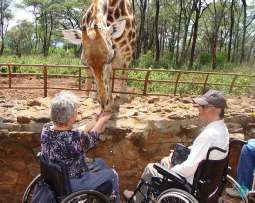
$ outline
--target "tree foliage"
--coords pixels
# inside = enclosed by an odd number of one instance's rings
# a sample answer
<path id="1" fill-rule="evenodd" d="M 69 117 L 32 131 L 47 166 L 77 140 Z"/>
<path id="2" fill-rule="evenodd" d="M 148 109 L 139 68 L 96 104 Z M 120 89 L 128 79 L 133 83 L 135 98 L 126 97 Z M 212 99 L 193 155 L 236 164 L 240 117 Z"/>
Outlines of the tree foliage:
<path id="1" fill-rule="evenodd" d="M 166 66 L 182 67 L 190 69 L 200 67 L 204 65 L 209 65 L 214 69 L 218 68 L 221 63 L 239 63 L 248 62 L 254 60 L 255 54 L 255 1 L 247 4 L 246 0 L 138 0 L 129 1 L 135 12 L 137 27 L 137 35 L 136 58 L 138 61 L 150 55 L 155 64 L 166 64 Z M 79 28 L 81 17 L 90 4 L 92 0 L 23 0 L 21 6 L 28 8 L 33 14 L 35 20 L 28 27 L 28 23 L 22 22 L 15 28 L 9 30 L 7 46 L 16 54 L 29 53 L 41 53 L 45 56 L 47 56 L 51 47 L 56 47 L 63 43 L 64 47 L 70 47 L 74 48 L 76 57 L 79 55 L 79 47 L 70 44 L 62 39 L 61 30 Z M 2 12 L 2 18 L 4 17 L 5 27 L 1 29 L 6 31 L 7 21 L 11 16 L 8 8 L 10 1 L 3 1 L 6 3 Z M 21 34 L 19 30 L 30 33 L 25 34 Z"/>

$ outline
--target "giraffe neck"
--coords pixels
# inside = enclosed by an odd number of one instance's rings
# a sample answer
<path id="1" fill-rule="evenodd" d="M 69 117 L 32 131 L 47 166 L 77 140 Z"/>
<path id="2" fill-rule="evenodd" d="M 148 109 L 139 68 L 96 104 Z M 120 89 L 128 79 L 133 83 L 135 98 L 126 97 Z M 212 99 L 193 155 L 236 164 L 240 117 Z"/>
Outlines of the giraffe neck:
<path id="1" fill-rule="evenodd" d="M 104 27 L 107 25 L 107 18 L 108 4 L 108 0 L 93 0 L 92 13 L 92 19 L 93 19 L 91 23 L 93 27 L 93 24 L 96 24 L 100 26 L 100 25 Z"/>

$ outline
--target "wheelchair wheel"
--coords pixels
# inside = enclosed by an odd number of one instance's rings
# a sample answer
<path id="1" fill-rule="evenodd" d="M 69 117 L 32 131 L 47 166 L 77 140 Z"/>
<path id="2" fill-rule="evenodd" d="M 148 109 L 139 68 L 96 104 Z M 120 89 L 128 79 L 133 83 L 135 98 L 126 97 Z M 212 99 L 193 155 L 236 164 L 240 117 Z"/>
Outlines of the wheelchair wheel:
<path id="1" fill-rule="evenodd" d="M 65 198 L 65 199 L 60 202 L 62 203 L 108 203 L 110 202 L 106 196 L 101 193 L 96 191 L 85 190 L 82 190 L 72 193 Z"/>
<path id="2" fill-rule="evenodd" d="M 159 203 L 174 203 L 172 202 L 181 203 L 198 203 L 198 202 L 192 195 L 185 191 L 180 189 L 171 188 L 171 189 L 166 190 L 159 195 L 156 202 Z"/>
<path id="3" fill-rule="evenodd" d="M 37 183 L 42 179 L 41 174 L 40 174 L 36 176 L 30 183 L 26 189 L 24 194 L 23 196 L 22 203 L 28 203 L 32 202 L 32 198 L 33 192 Z"/>
<path id="4" fill-rule="evenodd" d="M 241 203 L 248 203 L 248 199 L 247 195 L 243 189 L 241 187 L 235 180 L 235 179 L 228 175 L 227 176 L 227 181 L 225 186 L 224 187 L 223 192 L 219 200 L 219 203 L 237 202 L 240 202 L 241 200 Z M 240 199 L 231 197 L 225 192 L 225 188 L 233 188 L 237 190 L 240 194 L 240 198 L 238 198 Z"/>

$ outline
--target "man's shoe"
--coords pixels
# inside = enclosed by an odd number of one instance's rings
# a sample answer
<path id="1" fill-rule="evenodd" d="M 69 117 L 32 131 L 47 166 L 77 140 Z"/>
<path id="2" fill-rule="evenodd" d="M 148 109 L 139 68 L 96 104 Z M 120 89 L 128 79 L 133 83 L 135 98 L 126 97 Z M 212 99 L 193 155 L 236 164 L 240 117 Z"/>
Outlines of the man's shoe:
<path id="1" fill-rule="evenodd" d="M 227 194 L 231 197 L 238 198 L 240 197 L 240 194 L 236 189 L 232 188 L 226 188 L 225 190 Z"/>
<path id="2" fill-rule="evenodd" d="M 124 190 L 123 194 L 125 198 L 125 199 L 130 200 L 132 199 L 130 198 L 134 195 L 134 191 Z"/>

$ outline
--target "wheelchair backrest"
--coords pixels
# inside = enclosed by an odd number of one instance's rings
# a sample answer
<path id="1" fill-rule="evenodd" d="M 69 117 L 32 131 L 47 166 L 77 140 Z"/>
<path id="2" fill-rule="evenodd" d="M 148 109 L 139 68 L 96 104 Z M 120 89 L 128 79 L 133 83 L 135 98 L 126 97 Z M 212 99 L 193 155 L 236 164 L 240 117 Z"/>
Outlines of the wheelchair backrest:
<path id="1" fill-rule="evenodd" d="M 56 197 L 60 197 L 59 198 L 63 197 L 67 195 L 71 192 L 69 179 L 67 171 L 65 167 L 66 166 L 61 166 L 57 164 L 55 164 L 45 159 L 41 153 L 38 156 L 40 163 L 41 174 L 44 180 L 50 187 L 54 192 Z"/>
<path id="2" fill-rule="evenodd" d="M 200 163 L 196 171 L 193 182 L 192 191 L 192 192 L 199 202 L 204 203 L 214 203 L 218 202 L 218 199 L 223 189 L 224 181 L 226 177 L 227 173 L 228 163 L 228 155 L 225 150 L 215 147 L 211 147 L 213 148 L 210 148 L 207 154 L 207 158 L 201 162 Z M 221 153 L 226 153 L 226 157 L 224 159 L 218 160 L 209 160 L 209 156 L 210 154 L 213 150 L 217 150 L 223 152 Z"/>
<path id="3" fill-rule="evenodd" d="M 240 139 L 232 139 L 230 140 L 229 151 L 229 166 L 231 167 L 230 174 L 231 177 L 236 178 L 237 167 L 242 148 L 244 144 L 248 144 L 246 143 L 248 142 Z"/>

